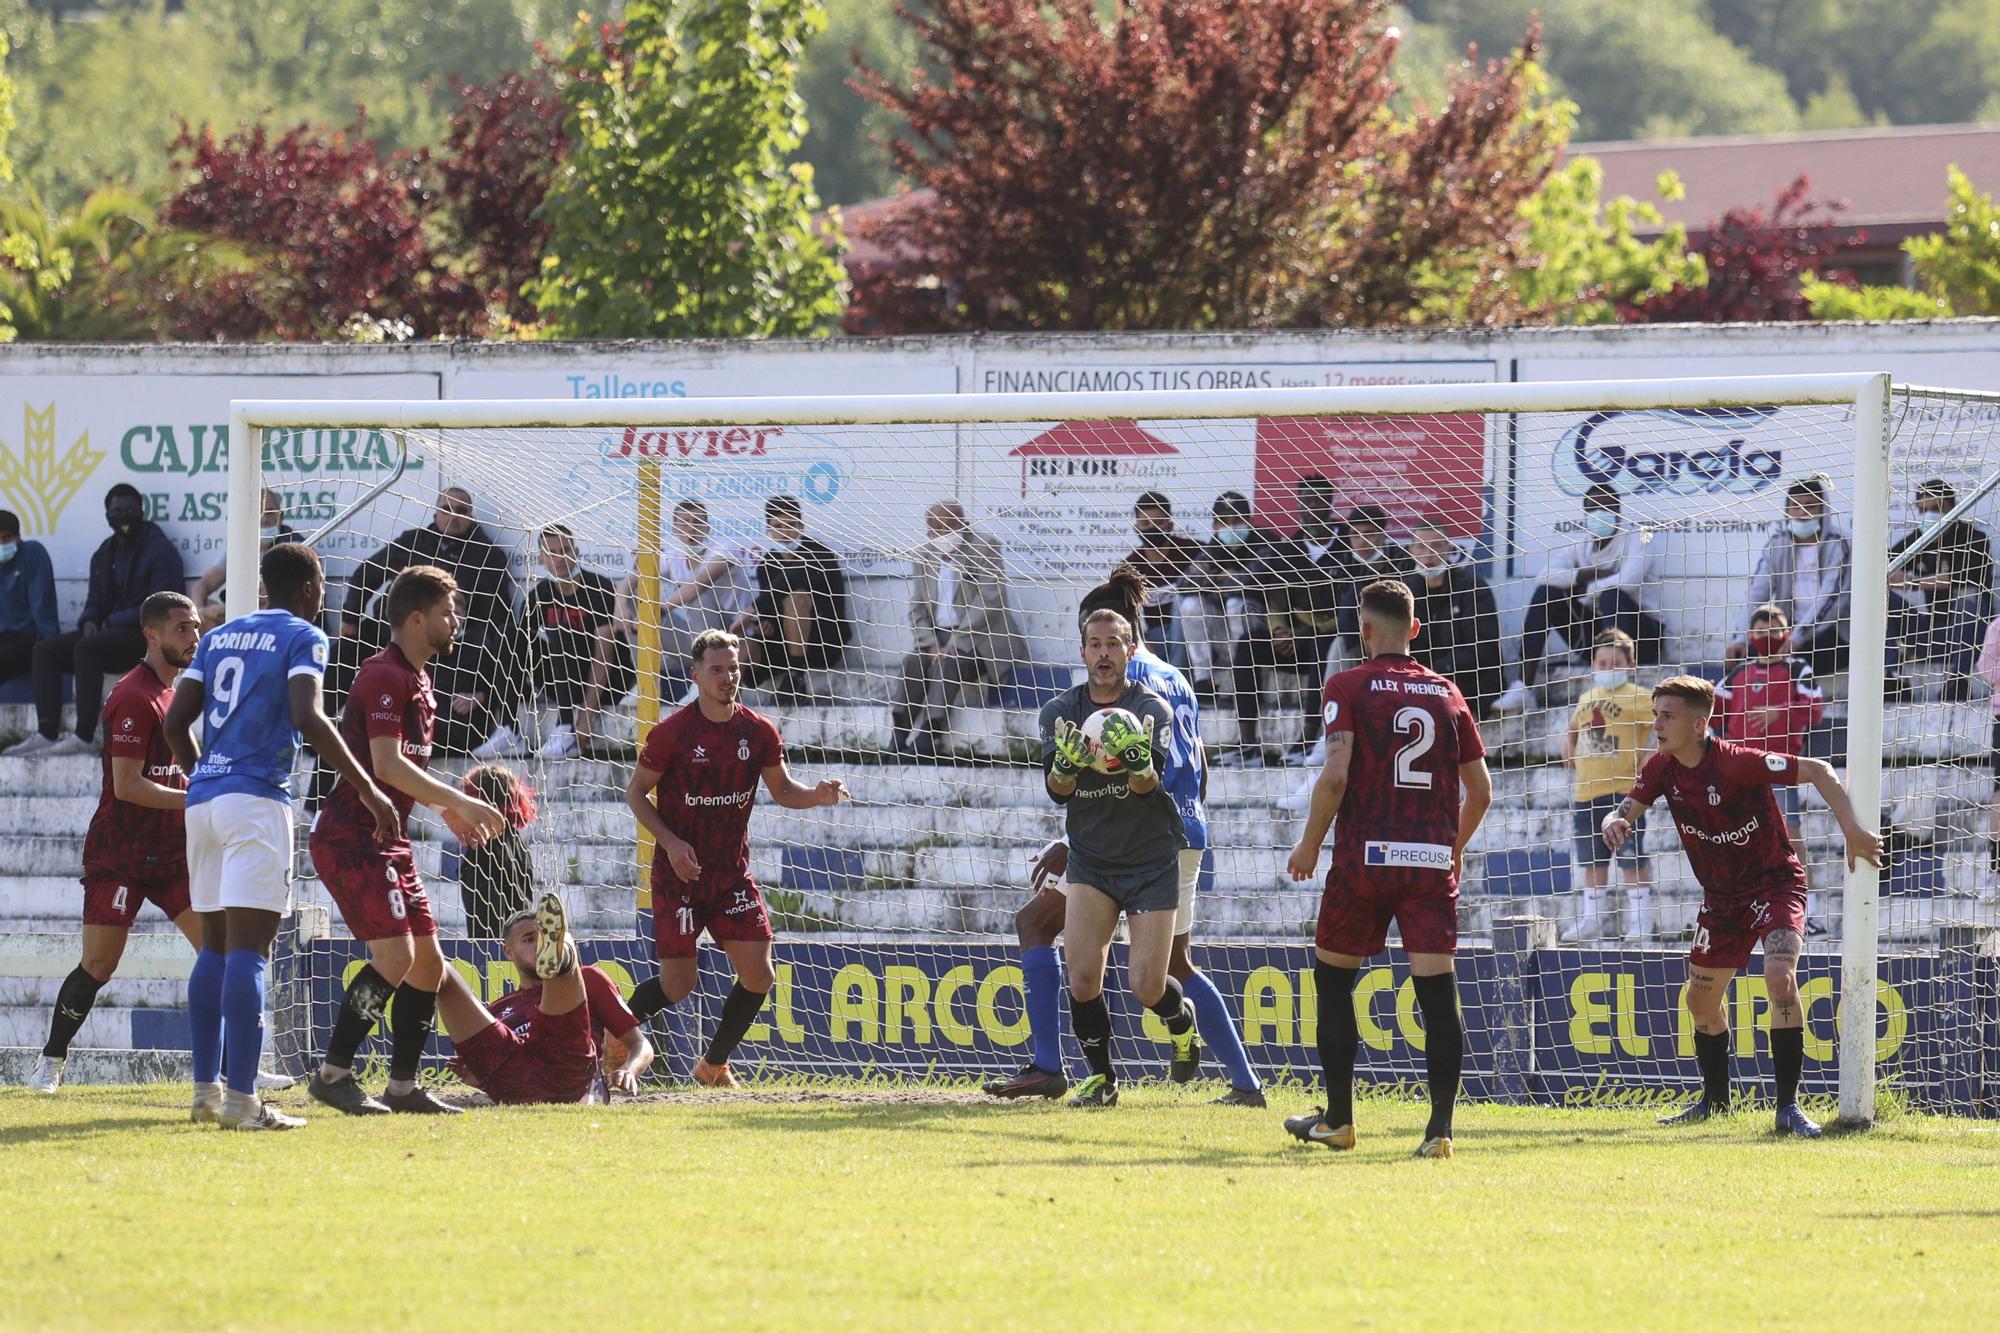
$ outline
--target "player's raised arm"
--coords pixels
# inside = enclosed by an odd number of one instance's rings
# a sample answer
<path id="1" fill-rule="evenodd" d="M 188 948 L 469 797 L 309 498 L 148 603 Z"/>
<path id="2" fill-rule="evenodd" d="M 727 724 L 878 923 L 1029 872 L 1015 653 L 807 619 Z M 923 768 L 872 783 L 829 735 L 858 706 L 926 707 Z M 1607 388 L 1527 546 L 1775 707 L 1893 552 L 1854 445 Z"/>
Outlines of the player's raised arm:
<path id="1" fill-rule="evenodd" d="M 335 726 L 323 710 L 320 676 L 309 672 L 297 672 L 287 679 L 287 696 L 293 725 L 317 756 L 333 767 L 342 779 L 348 782 L 376 821 L 377 838 L 392 839 L 400 833 L 400 819 L 395 808 L 344 742 Z M 177 692 L 174 708 L 182 702 Z"/>
<path id="2" fill-rule="evenodd" d="M 1883 846 L 1881 838 L 1859 821 L 1846 788 L 1832 767 L 1822 759 L 1801 758 L 1797 760 L 1798 775 L 1819 792 L 1834 815 L 1845 837 L 1847 866 L 1851 871 L 1859 860 L 1864 860 L 1879 869 L 1883 867 Z"/>
<path id="3" fill-rule="evenodd" d="M 825 779 L 812 786 L 805 785 L 791 777 L 783 760 L 761 770 L 762 779 L 775 802 L 785 809 L 807 809 L 833 806 L 848 798 L 849 793 L 840 779 Z"/>
<path id="4" fill-rule="evenodd" d="M 699 878 L 702 868 L 693 848 L 670 829 L 650 796 L 665 776 L 663 771 L 650 769 L 641 761 L 635 768 L 625 792 L 626 803 L 642 827 L 652 835 L 661 853 L 667 857 L 674 874 L 683 882 L 692 883 Z"/>
<path id="5" fill-rule="evenodd" d="M 1305 827 L 1288 860 L 1288 872 L 1294 880 L 1303 881 L 1314 878 L 1321 849 L 1344 800 L 1353 750 L 1353 733 L 1349 731 L 1328 735 L 1326 743 L 1326 762 L 1313 788 Z"/>

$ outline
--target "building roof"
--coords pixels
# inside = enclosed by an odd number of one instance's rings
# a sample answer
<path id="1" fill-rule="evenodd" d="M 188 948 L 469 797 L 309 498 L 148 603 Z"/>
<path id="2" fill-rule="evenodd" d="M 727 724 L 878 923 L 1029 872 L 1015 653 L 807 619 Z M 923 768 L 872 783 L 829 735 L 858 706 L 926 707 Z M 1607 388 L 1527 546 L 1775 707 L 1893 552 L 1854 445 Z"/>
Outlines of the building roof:
<path id="1" fill-rule="evenodd" d="M 1698 233 L 1735 206 L 1769 208 L 1781 190 L 1802 174 L 1809 176 L 1813 198 L 1844 205 L 1837 216 L 1842 229 L 1869 229 L 1873 239 L 1889 240 L 1939 227 L 1945 218 L 1947 167 L 1956 163 L 1982 191 L 2000 192 L 2000 124 L 1960 124 L 1655 141 L 1575 143 L 1569 153 L 1594 157 L 1603 165 L 1605 198 L 1623 195 L 1655 202 L 1668 222 L 1679 222 Z M 1679 201 L 1659 202 L 1654 190 L 1659 174 L 1676 171 L 1687 193 Z"/>

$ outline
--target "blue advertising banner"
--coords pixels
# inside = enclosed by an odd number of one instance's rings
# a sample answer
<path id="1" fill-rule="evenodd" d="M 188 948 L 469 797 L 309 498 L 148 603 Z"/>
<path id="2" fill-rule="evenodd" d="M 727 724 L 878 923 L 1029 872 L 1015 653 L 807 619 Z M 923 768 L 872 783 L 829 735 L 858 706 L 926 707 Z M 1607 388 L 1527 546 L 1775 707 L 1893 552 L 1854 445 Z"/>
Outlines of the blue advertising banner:
<path id="1" fill-rule="evenodd" d="M 1029 1035 L 1018 955 L 1005 945 L 944 940 L 836 943 L 791 939 L 776 944 L 777 987 L 734 1062 L 744 1072 L 961 1077 L 1010 1070 L 1025 1061 Z M 1466 1034 L 1466 1093 L 1473 1098 L 1580 1105 L 1647 1104 L 1684 1097 L 1699 1081 L 1683 998 L 1685 954 L 1663 950 L 1483 949 L 1461 951 L 1458 968 Z M 1937 954 L 1884 959 L 1874 1021 L 1881 1083 L 1920 1106 L 1969 1114 L 1995 1114 L 2000 1077 L 2000 960 L 1949 948 Z M 1281 944 L 1198 947 L 1197 956 L 1236 1013 L 1252 1062 L 1267 1075 L 1318 1081 L 1317 1004 L 1310 950 Z M 1424 1031 L 1406 970 L 1384 964 L 1363 972 L 1355 995 L 1363 1044 L 1357 1070 L 1363 1080 L 1422 1086 Z M 308 1003 L 314 1047 L 330 1026 L 346 982 L 366 957 L 360 944 L 344 941 L 313 941 L 280 958 L 296 1003 Z M 725 956 L 705 947 L 697 993 L 656 1020 L 661 1072 L 686 1075 L 732 983 Z M 1808 955 L 1800 972 L 1806 1019 L 1804 1090 L 1829 1094 L 1837 1086 L 1838 960 Z M 1163 1073 L 1170 1052 L 1164 1027 L 1124 991 L 1122 947 L 1115 951 L 1108 993 L 1118 1036 L 1113 1056 L 1127 1077 Z M 1728 998 L 1738 1084 L 1748 1092 L 1769 1088 L 1768 997 L 1761 975 L 1737 976 Z M 495 941 L 449 940 L 445 952 L 478 995 L 490 999 L 514 985 L 514 970 Z M 582 954 L 626 989 L 656 970 L 648 940 L 580 940 Z"/>

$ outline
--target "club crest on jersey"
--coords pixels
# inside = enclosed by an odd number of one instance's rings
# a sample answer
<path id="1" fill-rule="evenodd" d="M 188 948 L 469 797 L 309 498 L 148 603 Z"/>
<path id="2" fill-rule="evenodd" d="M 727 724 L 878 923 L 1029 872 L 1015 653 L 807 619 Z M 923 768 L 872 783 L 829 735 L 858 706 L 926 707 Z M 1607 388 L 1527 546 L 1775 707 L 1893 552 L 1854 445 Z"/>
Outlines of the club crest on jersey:
<path id="1" fill-rule="evenodd" d="M 748 761 L 750 758 L 750 749 L 747 738 L 740 738 L 737 752 L 740 761 Z"/>
<path id="2" fill-rule="evenodd" d="M 1707 795 L 1708 803 L 1712 806 L 1719 806 L 1722 802 L 1722 798 L 1716 788 L 1711 784 L 1707 790 Z"/>

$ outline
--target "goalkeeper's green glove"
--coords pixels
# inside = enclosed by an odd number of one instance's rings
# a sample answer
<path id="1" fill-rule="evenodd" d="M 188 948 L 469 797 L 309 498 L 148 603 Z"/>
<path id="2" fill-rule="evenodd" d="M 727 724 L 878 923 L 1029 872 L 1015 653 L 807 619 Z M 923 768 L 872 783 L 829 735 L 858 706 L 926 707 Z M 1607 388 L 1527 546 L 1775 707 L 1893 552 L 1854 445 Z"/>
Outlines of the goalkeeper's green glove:
<path id="1" fill-rule="evenodd" d="M 1134 729 L 1114 715 L 1107 720 L 1101 734 L 1101 743 L 1106 751 L 1116 757 L 1130 777 L 1149 778 L 1153 776 L 1153 756 L 1152 749 L 1156 719 L 1146 718 L 1142 729 Z"/>
<path id="2" fill-rule="evenodd" d="M 1058 719 L 1055 724 L 1054 739 L 1053 771 L 1058 777 L 1072 778 L 1091 765 L 1090 744 L 1079 725 L 1066 719 Z"/>

